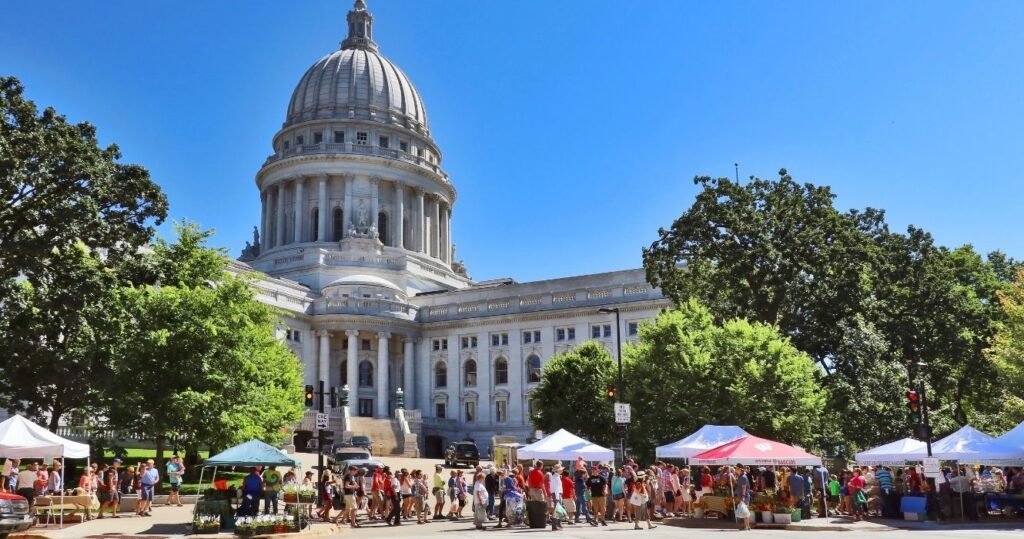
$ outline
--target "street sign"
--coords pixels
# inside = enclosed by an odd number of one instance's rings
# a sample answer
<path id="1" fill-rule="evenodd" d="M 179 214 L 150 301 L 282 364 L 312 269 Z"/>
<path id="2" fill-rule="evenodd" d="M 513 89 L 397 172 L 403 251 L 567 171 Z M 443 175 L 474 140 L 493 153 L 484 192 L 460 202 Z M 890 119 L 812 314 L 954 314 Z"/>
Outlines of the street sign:
<path id="1" fill-rule="evenodd" d="M 926 477 L 937 478 L 942 477 L 943 475 L 940 465 L 940 458 L 927 457 L 923 459 L 923 472 Z"/>
<path id="2" fill-rule="evenodd" d="M 627 424 L 631 422 L 631 413 L 630 404 L 617 402 L 614 405 L 615 422 L 621 424 Z"/>
<path id="3" fill-rule="evenodd" d="M 328 413 L 317 413 L 316 418 L 316 429 L 327 429 L 329 424 Z"/>

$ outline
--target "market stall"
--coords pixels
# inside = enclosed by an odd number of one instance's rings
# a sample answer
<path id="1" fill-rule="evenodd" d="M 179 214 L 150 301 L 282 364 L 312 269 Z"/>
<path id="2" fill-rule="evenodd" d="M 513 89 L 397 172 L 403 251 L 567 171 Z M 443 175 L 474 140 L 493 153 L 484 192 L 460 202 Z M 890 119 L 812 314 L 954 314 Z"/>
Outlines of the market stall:
<path id="1" fill-rule="evenodd" d="M 582 457 L 585 461 L 594 462 L 610 462 L 614 460 L 614 451 L 600 446 L 570 433 L 564 429 L 560 430 L 538 441 L 518 449 L 518 459 L 534 459 L 564 461 L 569 461 Z"/>
<path id="2" fill-rule="evenodd" d="M 65 439 L 34 423 L 19 415 L 15 415 L 0 423 L 0 456 L 8 458 L 44 458 L 61 459 L 62 470 L 65 458 L 89 458 L 89 445 Z M 59 497 L 54 497 L 58 502 L 61 513 L 60 526 L 63 527 L 64 513 L 64 494 L 67 489 L 62 487 Z"/>
<path id="3" fill-rule="evenodd" d="M 315 502 L 315 493 L 307 493 L 303 498 L 297 487 L 284 490 L 284 502 L 294 508 L 294 519 L 283 520 L 270 515 L 259 517 L 239 519 L 236 524 L 233 490 L 209 489 L 197 503 L 194 514 L 193 528 L 196 533 L 216 533 L 219 529 L 234 527 L 239 536 L 296 531 L 302 530 L 302 517 L 305 513 L 305 506 Z M 258 440 L 252 440 L 226 450 L 205 460 L 202 466 L 199 489 L 202 490 L 202 472 L 207 468 L 213 468 L 214 479 L 219 468 L 232 467 L 274 466 L 298 468 L 301 463 L 280 450 Z"/>
<path id="4" fill-rule="evenodd" d="M 903 465 L 908 462 L 919 461 L 920 457 L 916 455 L 925 450 L 926 446 L 925 442 L 911 438 L 906 438 L 860 452 L 855 455 L 855 461 L 860 465 L 887 465 L 894 466 Z"/>
<path id="5" fill-rule="evenodd" d="M 669 458 L 689 459 L 698 454 L 749 435 L 746 431 L 737 426 L 723 426 L 707 424 L 691 434 L 675 442 L 661 446 L 656 448 L 656 457 L 660 459 Z"/>
<path id="6" fill-rule="evenodd" d="M 722 466 L 743 464 L 752 466 L 791 467 L 821 466 L 822 459 L 800 448 L 749 435 L 695 455 L 689 461 L 694 465 Z M 794 510 L 795 500 L 783 499 L 774 492 L 757 492 L 750 511 L 773 512 L 773 521 L 782 522 L 794 518 L 798 519 L 799 510 Z M 730 477 L 718 480 L 713 495 L 704 494 L 701 499 L 702 508 L 709 512 L 713 511 L 725 515 L 731 510 L 733 486 Z M 723 486 L 722 481 L 728 481 Z"/>

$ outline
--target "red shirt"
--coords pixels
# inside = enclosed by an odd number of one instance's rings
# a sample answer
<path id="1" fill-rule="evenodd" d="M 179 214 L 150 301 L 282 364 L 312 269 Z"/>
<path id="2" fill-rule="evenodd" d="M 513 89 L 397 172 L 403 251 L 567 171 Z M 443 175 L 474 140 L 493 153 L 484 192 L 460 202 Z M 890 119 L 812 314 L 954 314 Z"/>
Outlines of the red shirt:
<path id="1" fill-rule="evenodd" d="M 572 480 L 570 480 L 568 476 L 562 475 L 561 478 L 562 491 L 562 495 L 563 499 L 575 499 L 574 484 Z"/>
<path id="2" fill-rule="evenodd" d="M 864 489 L 865 482 L 862 476 L 854 476 L 848 483 L 848 487 L 851 494 L 855 494 L 860 491 Z"/>
<path id="3" fill-rule="evenodd" d="M 539 468 L 535 468 L 529 472 L 527 483 L 529 488 L 544 488 L 545 484 L 543 472 Z"/>
<path id="4" fill-rule="evenodd" d="M 383 480 L 383 472 L 382 474 L 379 469 L 373 473 L 371 484 L 371 488 L 373 492 L 380 492 L 382 489 L 384 481 Z"/>
<path id="5" fill-rule="evenodd" d="M 390 478 L 385 477 L 383 481 L 383 495 L 390 497 L 394 495 L 394 492 L 392 486 L 392 482 Z"/>

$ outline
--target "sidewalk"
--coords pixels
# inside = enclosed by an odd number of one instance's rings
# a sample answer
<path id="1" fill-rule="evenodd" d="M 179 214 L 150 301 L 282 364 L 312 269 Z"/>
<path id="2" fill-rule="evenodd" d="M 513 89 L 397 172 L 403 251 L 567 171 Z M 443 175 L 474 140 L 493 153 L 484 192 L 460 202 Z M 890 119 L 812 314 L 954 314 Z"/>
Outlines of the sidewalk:
<path id="1" fill-rule="evenodd" d="M 1024 521 L 955 522 L 938 522 L 930 521 L 920 522 L 890 519 L 876 519 L 855 521 L 842 516 L 832 518 L 815 518 L 789 524 L 751 524 L 755 529 L 768 530 L 804 531 L 842 531 L 875 532 L 898 530 L 936 531 L 941 530 L 991 530 L 1024 531 Z M 662 520 L 662 524 L 687 528 L 712 529 L 734 529 L 738 525 L 730 520 L 707 518 L 702 519 L 688 518 L 667 518 Z"/>

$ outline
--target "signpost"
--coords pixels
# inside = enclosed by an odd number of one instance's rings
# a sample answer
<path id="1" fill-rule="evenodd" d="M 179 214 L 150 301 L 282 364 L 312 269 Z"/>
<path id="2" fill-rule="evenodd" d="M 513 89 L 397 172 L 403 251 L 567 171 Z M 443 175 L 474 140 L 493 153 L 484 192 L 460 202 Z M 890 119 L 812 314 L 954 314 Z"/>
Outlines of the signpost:
<path id="1" fill-rule="evenodd" d="M 631 411 L 630 404 L 626 403 L 616 402 L 614 405 L 615 422 L 618 424 L 629 424 L 631 421 Z"/>
<path id="2" fill-rule="evenodd" d="M 938 479 L 943 478 L 943 473 L 941 469 L 939 458 L 931 457 L 927 457 L 923 459 L 923 472 L 926 478 Z"/>
<path id="3" fill-rule="evenodd" d="M 329 423 L 328 414 L 326 413 L 320 413 L 318 412 L 316 416 L 316 428 L 324 430 L 328 428 Z"/>

